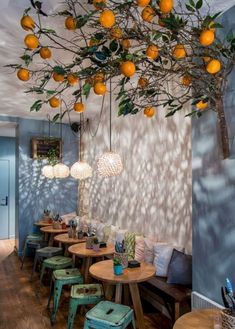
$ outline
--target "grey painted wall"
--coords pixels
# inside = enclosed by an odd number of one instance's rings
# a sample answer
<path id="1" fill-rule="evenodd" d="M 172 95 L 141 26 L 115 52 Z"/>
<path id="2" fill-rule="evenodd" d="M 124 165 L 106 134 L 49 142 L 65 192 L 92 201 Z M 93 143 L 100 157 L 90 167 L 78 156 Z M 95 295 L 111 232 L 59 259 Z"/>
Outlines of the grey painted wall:
<path id="1" fill-rule="evenodd" d="M 8 237 L 11 238 L 15 237 L 15 191 L 16 189 L 15 180 L 16 166 L 15 168 L 16 152 L 16 142 L 15 138 L 8 137 L 4 137 L 0 136 L 0 159 L 9 160 L 10 169 L 10 173 L 9 175 L 10 179 L 9 186 L 9 214 L 8 233 Z M 4 220 L 6 219 L 1 219 Z"/>
<path id="2" fill-rule="evenodd" d="M 193 189 L 193 289 L 217 302 L 222 303 L 220 295 L 220 286 L 225 284 L 225 278 L 230 277 L 235 286 L 234 260 L 235 256 L 235 175 L 234 145 L 232 151 L 233 155 L 229 159 L 223 160 L 219 145 L 217 125 L 216 117 L 215 113 L 208 112 L 204 114 L 202 119 L 197 120 L 193 120 L 192 147 Z M 235 84 L 235 71 L 233 71 L 229 81 L 228 89 L 224 99 L 227 117 L 229 124 L 229 131 L 232 145 L 235 134 L 234 118 L 235 102 L 234 90 Z M 222 22 L 226 28 L 226 32 L 234 28 L 235 7 L 234 7 L 222 16 Z"/>
<path id="3" fill-rule="evenodd" d="M 16 245 L 21 253 L 24 240 L 26 235 L 33 232 L 35 228 L 33 224 L 36 220 L 40 219 L 45 208 L 49 208 L 54 212 L 58 212 L 62 214 L 77 210 L 77 182 L 71 178 L 60 180 L 49 180 L 41 175 L 41 170 L 45 162 L 31 159 L 30 155 L 31 153 L 30 141 L 32 137 L 37 137 L 48 136 L 48 123 L 43 121 L 0 116 L 0 120 L 4 120 L 17 122 L 18 126 L 17 131 L 17 172 L 18 194 L 16 198 L 18 218 L 16 225 Z M 63 139 L 64 143 L 63 147 L 64 163 L 71 166 L 78 159 L 77 146 L 77 139 L 73 134 L 69 126 L 63 124 Z M 59 126 L 51 126 L 51 136 L 59 137 Z"/>

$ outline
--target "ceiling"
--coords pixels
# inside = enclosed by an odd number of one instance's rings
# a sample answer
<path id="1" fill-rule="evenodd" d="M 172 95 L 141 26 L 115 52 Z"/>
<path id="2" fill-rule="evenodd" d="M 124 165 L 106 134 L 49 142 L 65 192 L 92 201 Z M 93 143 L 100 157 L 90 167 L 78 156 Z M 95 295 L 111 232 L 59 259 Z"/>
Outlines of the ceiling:
<path id="1" fill-rule="evenodd" d="M 38 119 L 46 119 L 48 114 L 50 114 L 52 110 L 48 107 L 44 106 L 43 110 L 37 113 L 28 111 L 34 100 L 31 94 L 24 94 L 25 87 L 23 83 L 18 80 L 12 70 L 3 66 L 7 64 L 17 63 L 22 52 L 23 40 L 25 33 L 22 29 L 19 24 L 20 19 L 25 8 L 29 7 L 30 0 L 0 0 L 0 61 L 1 65 L 0 70 L 0 97 L 1 101 L 0 110 L 0 114 L 13 116 L 26 117 Z M 235 5 L 235 0 L 208 0 L 208 4 L 213 12 L 224 11 Z M 57 0 L 48 0 L 43 2 L 43 8 L 45 12 L 50 12 L 61 3 Z M 94 109 L 100 104 L 100 98 L 97 102 L 97 97 L 90 97 L 87 107 Z M 71 119 L 77 121 L 76 113 L 74 113 Z M 209 9 L 206 5 L 204 10 Z"/>

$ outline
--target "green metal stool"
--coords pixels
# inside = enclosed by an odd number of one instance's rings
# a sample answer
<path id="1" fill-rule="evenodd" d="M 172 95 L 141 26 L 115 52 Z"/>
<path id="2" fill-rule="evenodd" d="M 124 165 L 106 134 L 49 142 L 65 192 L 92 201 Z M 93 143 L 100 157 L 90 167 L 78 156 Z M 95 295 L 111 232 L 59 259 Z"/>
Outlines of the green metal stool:
<path id="1" fill-rule="evenodd" d="M 136 329 L 133 310 L 128 306 L 122 305 L 107 301 L 102 301 L 86 313 L 86 319 L 84 325 L 84 329 L 125 329 L 131 322 L 133 328 Z"/>
<path id="2" fill-rule="evenodd" d="M 63 255 L 63 249 L 59 247 L 52 247 L 46 246 L 48 247 L 41 248 L 36 250 L 34 261 L 33 270 L 32 268 L 31 279 L 30 279 L 32 282 L 33 276 L 34 272 L 35 274 L 37 264 L 39 260 L 40 261 L 57 255 Z"/>
<path id="3" fill-rule="evenodd" d="M 43 241 L 43 236 L 40 234 L 30 234 L 26 236 L 25 242 L 23 250 L 22 259 L 21 258 L 22 263 L 21 265 L 21 269 L 23 269 L 23 266 L 25 258 L 27 254 L 28 249 L 33 248 L 35 248 L 29 243 L 32 242 L 36 242 L 34 243 L 38 242 L 38 243 Z"/>
<path id="4" fill-rule="evenodd" d="M 64 269 L 56 270 L 53 272 L 51 284 L 50 293 L 47 306 L 49 309 L 51 300 L 54 291 L 53 302 L 53 311 L 51 317 L 51 324 L 54 324 L 55 322 L 60 300 L 62 289 L 64 285 L 68 285 L 81 284 L 83 283 L 83 278 L 80 272 L 77 268 L 74 268 L 70 269 Z"/>
<path id="5" fill-rule="evenodd" d="M 71 294 L 69 308 L 68 320 L 67 325 L 67 329 L 72 329 L 78 306 L 81 305 L 89 305 L 96 304 L 102 300 L 104 299 L 104 293 L 103 288 L 101 284 L 83 284 L 81 285 L 76 285 L 72 286 L 71 290 Z"/>

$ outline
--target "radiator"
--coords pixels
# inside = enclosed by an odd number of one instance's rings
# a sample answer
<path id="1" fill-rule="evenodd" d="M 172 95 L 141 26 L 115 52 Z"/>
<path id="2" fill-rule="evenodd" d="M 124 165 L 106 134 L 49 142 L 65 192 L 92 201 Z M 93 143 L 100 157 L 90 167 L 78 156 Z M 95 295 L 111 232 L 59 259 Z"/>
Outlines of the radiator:
<path id="1" fill-rule="evenodd" d="M 203 308 L 216 309 L 214 308 L 222 309 L 225 307 L 221 305 L 200 294 L 197 292 L 193 291 L 191 297 L 191 304 L 192 310 L 195 310 Z"/>

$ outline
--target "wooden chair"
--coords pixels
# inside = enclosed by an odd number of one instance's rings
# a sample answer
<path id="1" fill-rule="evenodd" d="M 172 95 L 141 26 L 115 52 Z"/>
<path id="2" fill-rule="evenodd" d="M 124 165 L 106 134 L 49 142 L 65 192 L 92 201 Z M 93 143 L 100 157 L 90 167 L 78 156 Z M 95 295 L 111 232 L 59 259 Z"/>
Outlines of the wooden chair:
<path id="1" fill-rule="evenodd" d="M 84 327 L 84 329 L 123 329 L 127 328 L 129 324 L 132 324 L 132 327 L 135 329 L 135 323 L 133 310 L 128 306 L 122 305 L 107 301 L 102 301 L 89 311 L 87 312 Z"/>

